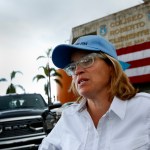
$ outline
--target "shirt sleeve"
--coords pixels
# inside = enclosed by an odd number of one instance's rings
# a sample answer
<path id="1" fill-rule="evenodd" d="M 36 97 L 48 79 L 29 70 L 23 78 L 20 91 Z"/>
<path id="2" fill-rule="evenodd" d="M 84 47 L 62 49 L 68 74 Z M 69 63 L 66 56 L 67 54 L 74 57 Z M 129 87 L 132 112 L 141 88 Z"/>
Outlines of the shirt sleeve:
<path id="1" fill-rule="evenodd" d="M 45 138 L 40 145 L 38 149 L 39 150 L 59 150 L 56 146 L 52 144 L 47 141 L 46 140 Z"/>

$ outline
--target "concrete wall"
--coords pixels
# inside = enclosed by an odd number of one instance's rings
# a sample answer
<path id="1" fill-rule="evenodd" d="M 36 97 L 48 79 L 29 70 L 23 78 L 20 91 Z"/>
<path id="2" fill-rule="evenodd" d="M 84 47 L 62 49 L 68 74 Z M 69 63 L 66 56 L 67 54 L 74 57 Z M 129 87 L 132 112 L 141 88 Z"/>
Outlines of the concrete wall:
<path id="1" fill-rule="evenodd" d="M 123 48 L 121 47 L 126 47 L 145 42 L 146 41 L 150 41 L 150 1 L 148 1 L 148 2 L 119 12 L 87 23 L 73 28 L 72 31 L 72 42 L 73 42 L 79 37 L 85 35 L 92 34 L 96 34 L 101 35 L 111 41 L 116 47 L 116 49 Z"/>

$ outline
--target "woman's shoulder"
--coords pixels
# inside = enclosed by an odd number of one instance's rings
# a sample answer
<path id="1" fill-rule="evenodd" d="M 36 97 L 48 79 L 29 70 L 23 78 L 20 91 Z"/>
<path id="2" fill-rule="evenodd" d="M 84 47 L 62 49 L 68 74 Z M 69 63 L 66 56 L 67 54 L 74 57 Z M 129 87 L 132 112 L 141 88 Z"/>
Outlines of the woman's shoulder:
<path id="1" fill-rule="evenodd" d="M 130 104 L 135 106 L 136 104 L 138 107 L 139 108 L 143 108 L 143 106 L 146 110 L 146 108 L 150 109 L 150 94 L 148 93 L 147 93 L 142 92 L 138 93 L 130 100 L 129 101 Z"/>
<path id="2" fill-rule="evenodd" d="M 70 103 L 65 103 L 62 107 L 62 113 L 67 114 L 65 113 L 72 115 L 70 114 L 74 114 L 78 109 L 80 105 L 79 103 L 75 102 L 68 102 Z"/>
<path id="3" fill-rule="evenodd" d="M 146 93 L 145 93 L 141 92 L 143 93 L 137 93 L 134 97 L 127 101 L 126 102 L 126 112 L 128 115 L 126 116 L 136 116 L 136 118 L 150 118 L 150 94 Z"/>
<path id="4" fill-rule="evenodd" d="M 146 101 L 150 102 L 150 94 L 149 93 L 141 92 L 139 94 L 138 92 L 135 96 L 136 99 L 148 100 Z"/>

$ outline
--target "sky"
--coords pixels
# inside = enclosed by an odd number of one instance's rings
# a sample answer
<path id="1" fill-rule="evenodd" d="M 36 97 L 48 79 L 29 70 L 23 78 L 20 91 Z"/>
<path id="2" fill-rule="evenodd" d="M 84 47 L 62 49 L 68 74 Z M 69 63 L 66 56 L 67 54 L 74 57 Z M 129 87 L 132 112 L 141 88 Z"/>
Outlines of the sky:
<path id="1" fill-rule="evenodd" d="M 32 80 L 34 76 L 40 73 L 39 66 L 43 65 L 47 62 L 40 60 L 36 60 L 38 56 L 45 55 L 45 53 L 49 48 L 53 48 L 59 44 L 68 44 L 68 40 L 70 39 L 71 33 L 72 28 L 109 15 L 120 11 L 143 3 L 144 2 L 141 0 L 83 0 L 0 0 L 0 78 L 6 78 L 8 82 L 0 82 L 0 95 L 4 95 L 8 86 L 10 83 L 10 74 L 13 70 L 16 71 L 20 71 L 24 74 L 17 74 L 13 82 L 14 84 L 18 84 L 22 85 L 25 89 L 27 93 L 41 93 L 45 99 L 45 94 L 43 88 L 44 84 L 44 80 L 37 82 Z M 55 83 L 52 81 L 52 95 L 57 97 L 56 87 Z M 18 93 L 22 93 L 22 91 L 18 89 Z M 52 67 L 54 67 L 52 63 Z"/>

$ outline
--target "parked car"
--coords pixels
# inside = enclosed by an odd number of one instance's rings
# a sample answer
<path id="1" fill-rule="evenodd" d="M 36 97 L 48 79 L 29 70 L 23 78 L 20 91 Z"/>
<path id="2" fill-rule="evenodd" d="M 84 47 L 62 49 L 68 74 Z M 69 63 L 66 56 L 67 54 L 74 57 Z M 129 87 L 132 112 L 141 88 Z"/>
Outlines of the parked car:
<path id="1" fill-rule="evenodd" d="M 42 114 L 42 116 L 44 124 L 44 129 L 46 134 L 48 134 L 54 127 L 59 119 L 60 119 L 62 112 L 65 108 L 70 107 L 68 106 L 72 104 L 75 102 L 66 102 L 66 103 L 62 105 L 61 103 L 57 103 L 50 106 L 49 105 L 49 109 L 44 111 Z"/>
<path id="2" fill-rule="evenodd" d="M 40 94 L 10 94 L 12 95 L 8 95 L 0 96 L 0 149 L 3 150 L 25 150 L 29 149 L 31 150 L 38 149 L 38 147 L 41 142 L 41 141 L 46 135 L 44 128 L 45 124 L 43 121 L 43 117 L 42 116 L 43 112 L 49 111 L 48 110 L 48 105 Z"/>

